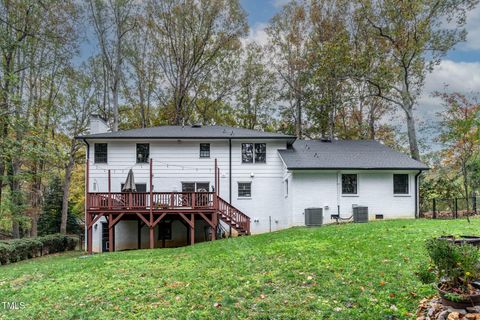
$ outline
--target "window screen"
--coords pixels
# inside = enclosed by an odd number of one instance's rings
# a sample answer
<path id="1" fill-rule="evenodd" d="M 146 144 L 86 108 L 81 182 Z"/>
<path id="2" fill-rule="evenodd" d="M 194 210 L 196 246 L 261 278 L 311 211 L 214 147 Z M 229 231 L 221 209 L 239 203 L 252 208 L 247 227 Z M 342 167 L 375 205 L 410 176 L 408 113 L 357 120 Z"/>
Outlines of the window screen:
<path id="1" fill-rule="evenodd" d="M 200 146 L 200 158 L 210 158 L 210 144 L 208 143 L 201 143 Z"/>
<path id="2" fill-rule="evenodd" d="M 195 183 L 182 183 L 182 192 L 195 192 Z"/>
<path id="3" fill-rule="evenodd" d="M 208 182 L 183 182 L 182 185 L 182 192 L 209 192 L 209 188 L 210 186 Z"/>
<path id="4" fill-rule="evenodd" d="M 248 183 L 238 183 L 238 197 L 251 197 L 251 182 L 246 182 Z"/>
<path id="5" fill-rule="evenodd" d="M 266 161 L 266 144 L 264 143 L 256 143 L 255 146 L 255 163 L 265 163 Z"/>
<path id="6" fill-rule="evenodd" d="M 357 194 L 357 175 L 355 174 L 342 174 L 342 193 L 345 194 Z"/>
<path id="7" fill-rule="evenodd" d="M 266 143 L 242 143 L 242 163 L 265 163 L 266 161 Z"/>
<path id="8" fill-rule="evenodd" d="M 393 176 L 394 190 L 394 194 L 407 194 L 409 193 L 408 174 L 394 174 Z"/>
<path id="9" fill-rule="evenodd" d="M 196 191 L 199 192 L 208 192 L 209 190 L 209 183 L 196 183 Z"/>
<path id="10" fill-rule="evenodd" d="M 108 147 L 107 143 L 95 143 L 94 146 L 94 159 L 95 163 L 107 163 L 108 161 Z"/>
<path id="11" fill-rule="evenodd" d="M 148 163 L 149 159 L 149 144 L 147 143 L 143 143 L 141 144 L 137 144 L 136 147 L 136 162 L 139 163 Z"/>
<path id="12" fill-rule="evenodd" d="M 242 143 L 242 163 L 253 163 L 254 159 L 254 152 L 253 147 L 254 147 L 253 143 Z"/>

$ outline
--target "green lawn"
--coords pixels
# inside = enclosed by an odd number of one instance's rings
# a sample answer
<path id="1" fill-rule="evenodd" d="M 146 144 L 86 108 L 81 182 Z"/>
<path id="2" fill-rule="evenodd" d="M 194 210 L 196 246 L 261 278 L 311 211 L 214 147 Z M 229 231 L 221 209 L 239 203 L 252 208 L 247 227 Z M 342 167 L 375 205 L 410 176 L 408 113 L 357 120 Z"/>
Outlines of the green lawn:
<path id="1" fill-rule="evenodd" d="M 11 319 L 19 318 L 32 319 L 54 318 L 59 319 L 81 318 L 116 319 L 152 318 L 171 319 L 237 318 L 266 319 L 316 318 L 325 319 L 397 319 L 412 318 L 419 300 L 435 292 L 431 286 L 421 284 L 414 274 L 418 266 L 426 263 L 424 244 L 426 238 L 443 234 L 480 234 L 480 220 L 474 219 L 470 225 L 466 220 L 446 221 L 413 220 L 372 222 L 367 224 L 334 225 L 318 228 L 295 228 L 279 232 L 199 244 L 192 247 L 121 252 L 84 257 L 77 253 L 42 258 L 0 267 L 0 318 Z M 24 309 L 6 311 L 1 304 L 5 302 L 25 302 Z"/>

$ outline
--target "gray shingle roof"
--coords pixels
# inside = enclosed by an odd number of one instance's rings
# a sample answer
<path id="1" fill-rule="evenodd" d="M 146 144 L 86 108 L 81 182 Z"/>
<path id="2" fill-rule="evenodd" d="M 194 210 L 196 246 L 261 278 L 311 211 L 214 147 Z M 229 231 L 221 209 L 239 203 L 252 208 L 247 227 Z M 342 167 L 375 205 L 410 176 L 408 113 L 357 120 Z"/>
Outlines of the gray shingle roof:
<path id="1" fill-rule="evenodd" d="M 428 166 L 411 158 L 405 154 L 396 151 L 376 141 L 370 140 L 334 140 L 331 142 L 325 142 L 317 140 L 297 140 L 293 145 L 293 149 L 283 150 L 279 150 L 280 155 L 285 163 L 288 169 L 361 169 L 418 169 L 427 170 Z"/>
<path id="2" fill-rule="evenodd" d="M 249 139 L 253 138 L 262 139 L 287 139 L 293 141 L 295 137 L 279 133 L 265 132 L 254 130 L 224 126 L 203 126 L 199 127 L 191 126 L 161 126 L 155 127 L 129 130 L 113 132 L 94 134 L 76 137 L 79 139 L 241 139 L 245 138 Z"/>

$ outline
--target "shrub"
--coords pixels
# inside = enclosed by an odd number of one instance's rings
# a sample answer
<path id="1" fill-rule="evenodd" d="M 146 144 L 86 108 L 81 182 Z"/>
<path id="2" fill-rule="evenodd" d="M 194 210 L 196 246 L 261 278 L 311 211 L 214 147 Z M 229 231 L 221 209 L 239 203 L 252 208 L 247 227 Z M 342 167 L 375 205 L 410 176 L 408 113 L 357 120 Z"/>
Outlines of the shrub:
<path id="1" fill-rule="evenodd" d="M 432 239 L 427 241 L 426 246 L 429 255 L 433 265 L 437 281 L 441 281 L 451 289 L 454 288 L 463 292 L 468 292 L 471 287 L 472 281 L 479 278 L 480 274 L 480 253 L 479 248 L 468 244 L 457 245 L 443 239 Z"/>
<path id="2" fill-rule="evenodd" d="M 67 251 L 68 250 L 74 250 L 78 243 L 78 238 L 58 234 L 54 234 L 42 237 L 32 238 L 16 239 L 14 240 L 0 241 L 0 264 L 4 264 L 16 262 L 36 257 L 45 254 L 49 254 Z"/>

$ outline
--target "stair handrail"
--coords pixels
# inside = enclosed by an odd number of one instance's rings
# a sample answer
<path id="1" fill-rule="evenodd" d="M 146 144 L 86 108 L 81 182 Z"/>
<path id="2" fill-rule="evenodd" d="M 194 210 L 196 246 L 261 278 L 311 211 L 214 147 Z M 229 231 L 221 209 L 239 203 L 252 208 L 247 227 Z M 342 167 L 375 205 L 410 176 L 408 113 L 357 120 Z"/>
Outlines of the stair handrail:
<path id="1" fill-rule="evenodd" d="M 241 211 L 223 199 L 219 196 L 217 196 L 218 206 L 218 210 L 231 220 L 234 224 L 239 226 L 242 230 L 248 234 L 250 234 L 250 217 L 245 214 Z"/>

